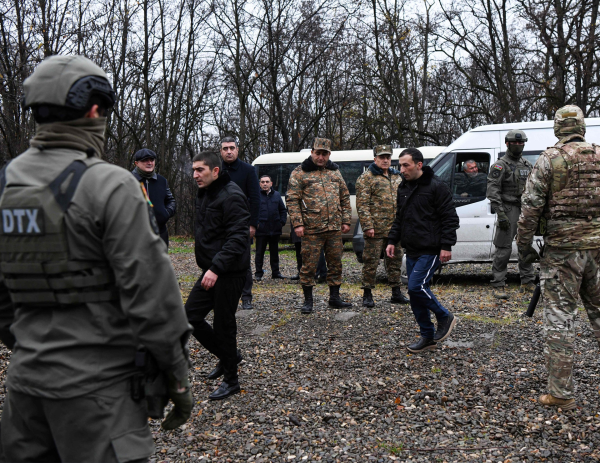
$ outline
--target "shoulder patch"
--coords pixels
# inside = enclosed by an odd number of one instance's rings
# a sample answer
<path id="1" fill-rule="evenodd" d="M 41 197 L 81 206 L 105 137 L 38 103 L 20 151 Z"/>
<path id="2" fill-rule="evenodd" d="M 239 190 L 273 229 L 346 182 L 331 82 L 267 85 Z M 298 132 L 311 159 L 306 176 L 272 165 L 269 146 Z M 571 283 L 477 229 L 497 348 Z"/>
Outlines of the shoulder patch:
<path id="1" fill-rule="evenodd" d="M 493 171 L 491 174 L 492 177 L 494 178 L 498 178 L 501 174 L 501 172 L 499 171 Z"/>
<path id="2" fill-rule="evenodd" d="M 501 171 L 503 170 L 503 166 L 499 164 L 495 164 L 493 167 L 493 169 L 495 169 Z"/>

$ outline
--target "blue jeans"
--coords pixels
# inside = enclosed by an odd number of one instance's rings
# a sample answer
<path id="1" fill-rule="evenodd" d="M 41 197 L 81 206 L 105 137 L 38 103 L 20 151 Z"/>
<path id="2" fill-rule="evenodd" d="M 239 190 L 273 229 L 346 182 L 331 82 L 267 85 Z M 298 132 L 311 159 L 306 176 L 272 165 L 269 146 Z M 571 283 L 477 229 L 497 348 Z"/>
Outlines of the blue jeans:
<path id="1" fill-rule="evenodd" d="M 441 305 L 430 289 L 429 284 L 435 271 L 440 264 L 439 256 L 435 255 L 423 255 L 416 258 L 406 257 L 406 266 L 408 278 L 408 293 L 413 313 L 420 328 L 420 333 L 423 338 L 433 339 L 435 332 L 435 327 L 431 320 L 429 311 L 433 312 L 436 317 L 438 324 L 450 315 L 448 310 Z"/>

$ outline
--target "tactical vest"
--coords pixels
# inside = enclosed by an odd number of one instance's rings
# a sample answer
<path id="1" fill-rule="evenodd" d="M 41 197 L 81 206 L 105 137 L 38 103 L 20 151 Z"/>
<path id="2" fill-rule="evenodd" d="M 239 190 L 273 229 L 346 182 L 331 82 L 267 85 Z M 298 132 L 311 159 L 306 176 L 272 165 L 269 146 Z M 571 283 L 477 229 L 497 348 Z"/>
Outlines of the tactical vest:
<path id="1" fill-rule="evenodd" d="M 507 167 L 512 173 L 507 178 L 505 177 L 502 183 L 502 187 L 501 198 L 504 203 L 519 203 L 523 192 L 525 188 L 527 178 L 532 168 L 526 164 L 524 160 L 518 161 L 509 161 L 503 157 L 502 159 Z"/>
<path id="2" fill-rule="evenodd" d="M 14 305 L 20 307 L 57 307 L 116 300 L 119 295 L 114 283 L 114 275 L 107 262 L 91 261 L 78 261 L 70 259 L 65 221 L 65 216 L 80 180 L 86 169 L 103 161 L 92 157 L 84 161 L 78 160 L 73 162 L 48 185 L 37 186 L 27 185 L 6 185 L 6 171 L 9 165 L 5 166 L 0 172 L 0 269 Z"/>
<path id="3" fill-rule="evenodd" d="M 566 217 L 590 220 L 596 217 L 600 217 L 600 147 L 586 143 L 569 143 L 565 144 L 558 144 L 553 147 L 558 149 L 562 156 L 556 156 L 551 159 L 553 166 L 553 177 L 552 194 L 549 204 L 550 219 Z M 560 188 L 562 184 L 566 186 Z"/>

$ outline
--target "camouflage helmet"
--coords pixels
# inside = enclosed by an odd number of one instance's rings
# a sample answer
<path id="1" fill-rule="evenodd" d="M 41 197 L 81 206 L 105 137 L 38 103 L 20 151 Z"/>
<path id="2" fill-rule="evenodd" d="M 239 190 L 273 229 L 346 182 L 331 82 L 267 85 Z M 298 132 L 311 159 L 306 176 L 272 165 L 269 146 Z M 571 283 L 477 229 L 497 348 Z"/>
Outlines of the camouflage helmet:
<path id="1" fill-rule="evenodd" d="M 528 141 L 527 137 L 524 131 L 516 129 L 512 129 L 507 133 L 505 137 L 505 141 L 506 143 L 515 142 L 523 142 L 523 143 Z"/>
<path id="2" fill-rule="evenodd" d="M 32 74 L 24 82 L 23 108 L 46 106 L 55 107 L 63 107 L 79 111 L 86 110 L 91 96 L 96 96 L 102 99 L 106 108 L 113 107 L 116 97 L 105 72 L 90 60 L 82 56 L 64 56 L 54 55 L 45 59 L 37 66 Z"/>
<path id="3" fill-rule="evenodd" d="M 385 145 L 378 145 L 373 148 L 374 157 L 381 155 L 391 155 L 393 154 L 392 147 L 391 145 L 387 145 L 383 144 Z"/>
<path id="4" fill-rule="evenodd" d="M 586 129 L 585 121 L 583 112 L 577 105 L 567 105 L 557 110 L 554 119 L 554 133 L 557 138 L 561 139 L 572 134 L 576 134 L 585 135 Z"/>
<path id="5" fill-rule="evenodd" d="M 314 141 L 313 146 L 313 150 L 324 150 L 330 152 L 331 152 L 331 140 L 324 138 L 315 138 Z"/>

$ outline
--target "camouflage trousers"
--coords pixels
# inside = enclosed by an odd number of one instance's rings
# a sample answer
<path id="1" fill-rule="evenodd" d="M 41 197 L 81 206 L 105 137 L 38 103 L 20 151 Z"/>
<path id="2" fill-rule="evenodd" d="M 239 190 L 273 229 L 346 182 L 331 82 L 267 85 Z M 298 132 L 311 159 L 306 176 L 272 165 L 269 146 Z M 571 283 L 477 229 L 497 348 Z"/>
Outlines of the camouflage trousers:
<path id="1" fill-rule="evenodd" d="M 330 286 L 337 286 L 341 285 L 342 279 L 342 259 L 343 247 L 341 231 L 328 231 L 323 233 L 305 235 L 302 239 L 302 260 L 303 264 L 300 273 L 300 281 L 303 286 L 314 286 L 315 283 L 314 278 L 318 263 L 321 250 L 324 249 L 326 263 L 328 271 L 327 274 L 327 284 Z"/>
<path id="2" fill-rule="evenodd" d="M 544 329 L 546 341 L 544 352 L 549 377 L 548 382 L 548 391 L 555 397 L 567 399 L 573 398 L 574 392 L 573 378 L 572 374 L 574 350 L 573 346 L 576 335 L 574 318 L 577 312 L 577 296 L 580 295 L 586 310 L 596 338 L 600 344 L 600 249 L 592 250 L 571 250 L 546 247 L 541 263 L 541 285 L 544 304 Z"/>
<path id="3" fill-rule="evenodd" d="M 378 267 L 381 254 L 383 251 L 385 265 L 389 286 L 393 287 L 400 286 L 401 279 L 401 270 L 403 253 L 401 245 L 398 243 L 395 248 L 395 259 L 388 258 L 385 252 L 388 242 L 387 238 L 365 238 L 364 243 L 363 258 L 362 289 L 373 289 L 376 284 L 376 272 Z"/>

